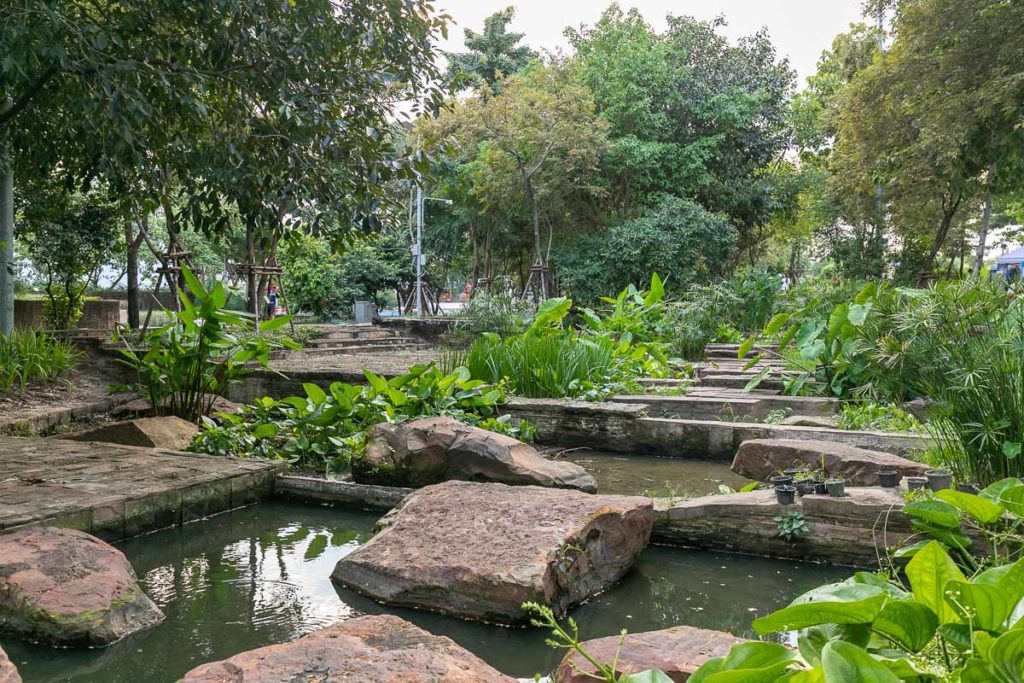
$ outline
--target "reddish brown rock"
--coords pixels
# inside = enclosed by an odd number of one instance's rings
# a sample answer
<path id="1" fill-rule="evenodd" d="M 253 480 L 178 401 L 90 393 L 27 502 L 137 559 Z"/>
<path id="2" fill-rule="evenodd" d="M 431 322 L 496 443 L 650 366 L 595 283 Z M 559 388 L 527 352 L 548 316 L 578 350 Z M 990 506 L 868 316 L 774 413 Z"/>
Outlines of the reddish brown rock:
<path id="1" fill-rule="evenodd" d="M 515 679 L 503 675 L 446 637 L 433 635 L 395 616 L 381 615 L 359 617 L 326 628 L 291 642 L 241 653 L 229 659 L 200 666 L 187 673 L 180 683 L 358 683 L 514 683 Z"/>
<path id="2" fill-rule="evenodd" d="M 27 528 L 0 537 L 0 630 L 47 644 L 65 646 L 75 645 L 104 646 L 160 622 L 164 615 L 138 586 L 133 569 L 122 553 L 105 542 L 80 531 L 50 527 Z"/>
<path id="3" fill-rule="evenodd" d="M 731 468 L 733 472 L 751 479 L 765 481 L 786 469 L 801 466 L 805 466 L 812 470 L 820 469 L 823 461 L 826 475 L 845 479 L 850 486 L 878 486 L 877 471 L 889 469 L 895 470 L 906 476 L 922 475 L 928 469 L 926 465 L 888 453 L 863 449 L 844 444 L 828 441 L 781 439 L 755 439 L 742 442 L 735 456 Z"/>
<path id="4" fill-rule="evenodd" d="M 0 648 L 0 683 L 22 683 L 22 679 L 18 673 L 16 668 L 4 651 Z"/>
<path id="5" fill-rule="evenodd" d="M 648 542 L 654 518 L 651 500 L 643 497 L 589 495 L 576 491 L 524 486 L 448 482 L 417 490 L 381 520 L 384 530 L 336 564 L 332 579 L 384 603 L 417 607 L 473 619 L 506 623 L 520 622 L 527 618 L 520 605 L 528 601 L 548 604 L 560 615 L 569 607 L 614 585 L 628 570 Z"/>
<path id="6" fill-rule="evenodd" d="M 141 418 L 104 425 L 93 429 L 61 435 L 55 438 L 68 440 L 109 443 L 132 446 L 183 451 L 190 445 L 199 428 L 195 424 L 174 416 Z"/>
<path id="7" fill-rule="evenodd" d="M 596 481 L 581 467 L 573 463 L 550 460 L 528 445 L 510 437 L 462 423 L 450 417 L 433 417 L 398 424 L 380 423 L 372 429 L 365 456 L 353 465 L 353 476 L 356 482 L 416 488 L 449 480 L 457 480 L 572 488 L 592 492 L 596 491 Z"/>
<path id="8" fill-rule="evenodd" d="M 724 632 L 683 626 L 677 626 L 662 630 L 627 635 L 620 648 L 620 635 L 585 641 L 582 648 L 600 663 L 610 666 L 616 663 L 616 673 L 623 675 L 654 669 L 664 671 L 674 683 L 682 683 L 702 664 L 710 658 L 726 655 L 732 646 L 747 641 Z M 596 668 L 577 653 L 569 653 L 562 661 L 555 672 L 554 683 L 593 683 Z"/>

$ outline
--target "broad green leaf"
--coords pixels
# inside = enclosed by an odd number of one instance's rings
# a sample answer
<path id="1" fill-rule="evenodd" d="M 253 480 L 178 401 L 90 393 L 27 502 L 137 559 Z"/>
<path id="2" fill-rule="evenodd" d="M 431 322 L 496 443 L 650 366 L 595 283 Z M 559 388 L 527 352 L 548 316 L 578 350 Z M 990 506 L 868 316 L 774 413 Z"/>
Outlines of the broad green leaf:
<path id="1" fill-rule="evenodd" d="M 276 423 L 266 422 L 268 423 L 263 423 L 256 427 L 253 433 L 253 438 L 260 439 L 269 438 L 277 435 L 279 427 Z"/>
<path id="2" fill-rule="evenodd" d="M 917 602 L 906 600 L 890 600 L 884 606 L 873 623 L 873 629 L 893 639 L 910 652 L 919 652 L 931 641 L 939 624 L 937 616 L 929 607 Z"/>
<path id="3" fill-rule="evenodd" d="M 743 341 L 738 348 L 737 356 L 739 360 L 743 360 L 753 347 L 756 342 L 756 337 L 752 335 Z"/>
<path id="4" fill-rule="evenodd" d="M 843 325 L 846 324 L 849 311 L 849 305 L 844 303 L 837 306 L 830 315 L 828 323 L 828 333 L 830 337 L 837 337 Z"/>
<path id="5" fill-rule="evenodd" d="M 830 640 L 830 635 L 828 629 L 822 626 L 816 626 L 801 630 L 797 640 L 797 647 L 799 652 L 806 662 L 813 666 L 820 664 L 821 653 L 824 647 Z"/>
<path id="6" fill-rule="evenodd" d="M 993 483 L 983 489 L 978 495 L 982 497 L 997 503 L 1001 503 L 1002 493 L 1011 488 L 1022 486 L 1023 482 L 1019 479 L 1015 477 L 1008 477 Z"/>
<path id="7" fill-rule="evenodd" d="M 772 316 L 764 330 L 764 335 L 771 337 L 778 333 L 790 320 L 791 314 L 786 312 L 782 312 Z"/>
<path id="8" fill-rule="evenodd" d="M 388 388 L 388 384 L 386 380 L 369 370 L 364 368 L 363 373 L 371 387 L 378 393 L 385 393 Z"/>
<path id="9" fill-rule="evenodd" d="M 887 598 L 883 593 L 862 600 L 846 602 L 811 602 L 800 604 L 795 604 L 753 621 L 753 627 L 759 634 L 765 634 L 782 631 L 789 631 L 824 624 L 870 624 L 877 616 Z"/>
<path id="10" fill-rule="evenodd" d="M 993 567 L 983 572 L 974 578 L 972 582 L 976 584 L 991 585 L 997 587 L 1003 596 L 1011 605 L 1015 605 L 1024 599 L 1024 558 L 1012 564 Z"/>
<path id="11" fill-rule="evenodd" d="M 294 316 L 292 315 L 283 315 L 285 316 L 280 316 L 264 321 L 259 324 L 259 332 L 269 332 L 280 328 L 290 323 Z"/>
<path id="12" fill-rule="evenodd" d="M 998 631 L 1011 612 L 1015 603 L 1008 602 L 999 587 L 983 584 L 975 584 L 959 581 L 951 581 L 946 584 L 946 602 L 962 619 L 974 628 L 989 631 Z"/>
<path id="13" fill-rule="evenodd" d="M 932 609 L 938 617 L 940 624 L 959 622 L 959 616 L 945 600 L 945 587 L 951 581 L 965 582 L 965 578 L 943 547 L 936 541 L 931 541 L 917 552 L 908 564 L 905 570 L 915 598 L 921 603 Z"/>
<path id="14" fill-rule="evenodd" d="M 946 489 L 936 492 L 935 497 L 952 505 L 983 525 L 989 525 L 998 521 L 1004 513 L 1003 507 L 983 497 L 950 489 Z"/>
<path id="15" fill-rule="evenodd" d="M 651 277 L 650 288 L 643 302 L 645 306 L 650 306 L 662 300 L 666 293 L 663 281 L 658 275 L 657 273 L 653 273 Z"/>
<path id="16" fill-rule="evenodd" d="M 987 658 L 992 671 L 998 677 L 994 680 L 1007 683 L 1024 683 L 1024 630 L 1014 629 L 998 637 L 989 649 Z"/>
<path id="17" fill-rule="evenodd" d="M 672 679 L 662 671 L 653 669 L 631 674 L 619 678 L 619 683 L 673 683 Z"/>
<path id="18" fill-rule="evenodd" d="M 725 657 L 719 657 L 709 660 L 695 671 L 689 679 L 689 683 L 771 683 L 777 680 L 781 672 L 797 661 L 797 653 L 777 643 L 763 642 L 749 642 L 733 646 Z"/>
<path id="19" fill-rule="evenodd" d="M 1003 489 L 999 495 L 999 502 L 1012 514 L 1020 518 L 1024 518 L 1024 484 Z"/>
<path id="20" fill-rule="evenodd" d="M 867 651 L 844 641 L 833 641 L 826 645 L 822 654 L 822 665 L 827 683 L 899 683 L 900 679 L 883 664 L 870 655 Z"/>
<path id="21" fill-rule="evenodd" d="M 960 524 L 960 513 L 954 506 L 944 501 L 932 499 L 924 499 L 904 505 L 903 512 L 909 516 L 919 518 L 937 526 L 947 528 L 958 528 Z"/>
<path id="22" fill-rule="evenodd" d="M 309 399 L 317 406 L 321 405 L 327 400 L 327 395 L 321 387 L 314 383 L 303 383 L 303 388 Z"/>
<path id="23" fill-rule="evenodd" d="M 862 326 L 874 304 L 869 302 L 862 304 L 854 304 L 849 307 L 848 321 L 856 327 Z"/>

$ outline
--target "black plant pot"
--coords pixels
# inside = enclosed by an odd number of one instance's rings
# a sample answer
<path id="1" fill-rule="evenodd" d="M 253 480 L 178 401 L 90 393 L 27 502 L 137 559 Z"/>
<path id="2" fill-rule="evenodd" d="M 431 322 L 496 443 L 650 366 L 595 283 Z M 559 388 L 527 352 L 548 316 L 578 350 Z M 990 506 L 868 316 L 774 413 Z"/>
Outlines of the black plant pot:
<path id="1" fill-rule="evenodd" d="M 794 504 L 797 490 L 795 486 L 789 485 L 780 485 L 775 486 L 775 490 L 778 502 L 782 505 Z"/>
<path id="2" fill-rule="evenodd" d="M 952 484 L 952 473 L 948 470 L 930 470 L 925 473 L 928 483 L 929 488 L 934 492 L 945 489 L 949 489 Z"/>
<path id="3" fill-rule="evenodd" d="M 921 476 L 909 476 L 907 479 L 908 489 L 912 491 L 915 490 L 924 490 L 928 485 L 928 481 L 927 477 Z"/>
<path id="4" fill-rule="evenodd" d="M 902 476 L 900 472 L 893 470 L 880 470 L 878 473 L 879 483 L 882 488 L 894 488 L 898 487 Z"/>
<path id="5" fill-rule="evenodd" d="M 813 479 L 799 479 L 794 482 L 794 486 L 796 487 L 798 495 L 803 496 L 815 493 L 816 483 Z"/>
<path id="6" fill-rule="evenodd" d="M 804 468 L 792 468 L 783 470 L 784 475 L 792 477 L 796 479 L 798 475 L 806 474 L 807 470 Z"/>
<path id="7" fill-rule="evenodd" d="M 845 496 L 845 480 L 828 480 L 826 484 L 828 495 L 836 498 Z"/>
<path id="8" fill-rule="evenodd" d="M 788 475 L 782 475 L 778 476 L 774 476 L 770 478 L 770 482 L 774 487 L 783 486 L 789 486 L 793 484 L 793 477 Z"/>
<path id="9" fill-rule="evenodd" d="M 979 487 L 976 483 L 971 482 L 959 482 L 956 486 L 957 491 L 970 494 L 977 494 L 981 491 Z"/>
<path id="10" fill-rule="evenodd" d="M 827 495 L 827 487 L 825 481 L 814 481 L 814 493 L 817 495 Z"/>

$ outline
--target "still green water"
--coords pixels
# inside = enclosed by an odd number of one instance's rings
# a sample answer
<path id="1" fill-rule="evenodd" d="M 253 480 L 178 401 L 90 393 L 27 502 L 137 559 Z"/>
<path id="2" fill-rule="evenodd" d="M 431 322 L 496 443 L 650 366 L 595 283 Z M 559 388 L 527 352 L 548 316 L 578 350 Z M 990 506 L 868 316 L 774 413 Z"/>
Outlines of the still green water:
<path id="1" fill-rule="evenodd" d="M 432 632 L 448 636 L 507 674 L 519 677 L 551 672 L 561 655 L 546 646 L 542 630 L 490 626 L 412 610 L 385 608 L 348 590 L 334 586 L 329 578 L 335 563 L 369 537 L 376 515 L 274 502 L 226 513 L 179 529 L 160 532 L 119 544 L 133 565 L 147 594 L 161 607 L 167 618 L 161 625 L 105 650 L 55 649 L 3 639 L 2 644 L 27 683 L 67 681 L 98 683 L 170 683 L 200 663 L 226 658 L 244 650 L 287 641 L 337 621 L 359 615 L 387 611 L 403 617 Z M 645 551 L 633 571 L 616 587 L 572 612 L 586 638 L 617 634 L 621 628 L 636 632 L 683 624 L 748 634 L 752 619 L 783 605 L 798 594 L 820 583 L 845 577 L 850 570 L 705 552 L 652 547 Z"/>

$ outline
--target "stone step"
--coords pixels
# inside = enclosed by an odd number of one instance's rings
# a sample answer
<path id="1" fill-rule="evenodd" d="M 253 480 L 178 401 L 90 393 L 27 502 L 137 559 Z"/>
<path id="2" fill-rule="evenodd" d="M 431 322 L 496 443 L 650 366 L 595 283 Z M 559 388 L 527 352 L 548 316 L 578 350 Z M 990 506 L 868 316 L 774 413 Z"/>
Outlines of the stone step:
<path id="1" fill-rule="evenodd" d="M 415 343 L 422 343 L 418 340 L 411 337 L 387 336 L 388 337 L 354 338 L 324 338 L 311 341 L 306 344 L 306 348 L 328 348 L 341 349 L 349 347 L 367 346 L 372 347 L 387 347 Z"/>
<path id="2" fill-rule="evenodd" d="M 754 375 L 748 374 L 708 374 L 700 377 L 699 382 L 700 385 L 710 387 L 744 389 Z M 775 377 L 767 377 L 759 383 L 758 388 L 781 391 L 784 387 L 783 381 Z"/>
<path id="3" fill-rule="evenodd" d="M 325 330 L 322 340 L 330 340 L 381 339 L 401 337 L 401 333 L 397 330 L 376 328 L 367 328 L 337 329 L 329 328 Z"/>
<path id="4" fill-rule="evenodd" d="M 725 358 L 738 359 L 739 344 L 708 344 L 705 348 L 705 358 Z M 778 354 L 779 350 L 777 345 L 771 344 L 766 345 L 755 345 L 747 355 L 747 359 L 760 353 Z"/>
<path id="5" fill-rule="evenodd" d="M 295 351 L 275 352 L 270 355 L 274 359 L 286 358 L 291 354 L 309 357 L 343 355 L 351 355 L 365 353 L 389 353 L 399 351 L 409 351 L 430 349 L 430 345 L 422 342 L 388 345 L 374 345 L 368 344 L 336 348 L 332 347 L 324 348 L 308 348 Z"/>

